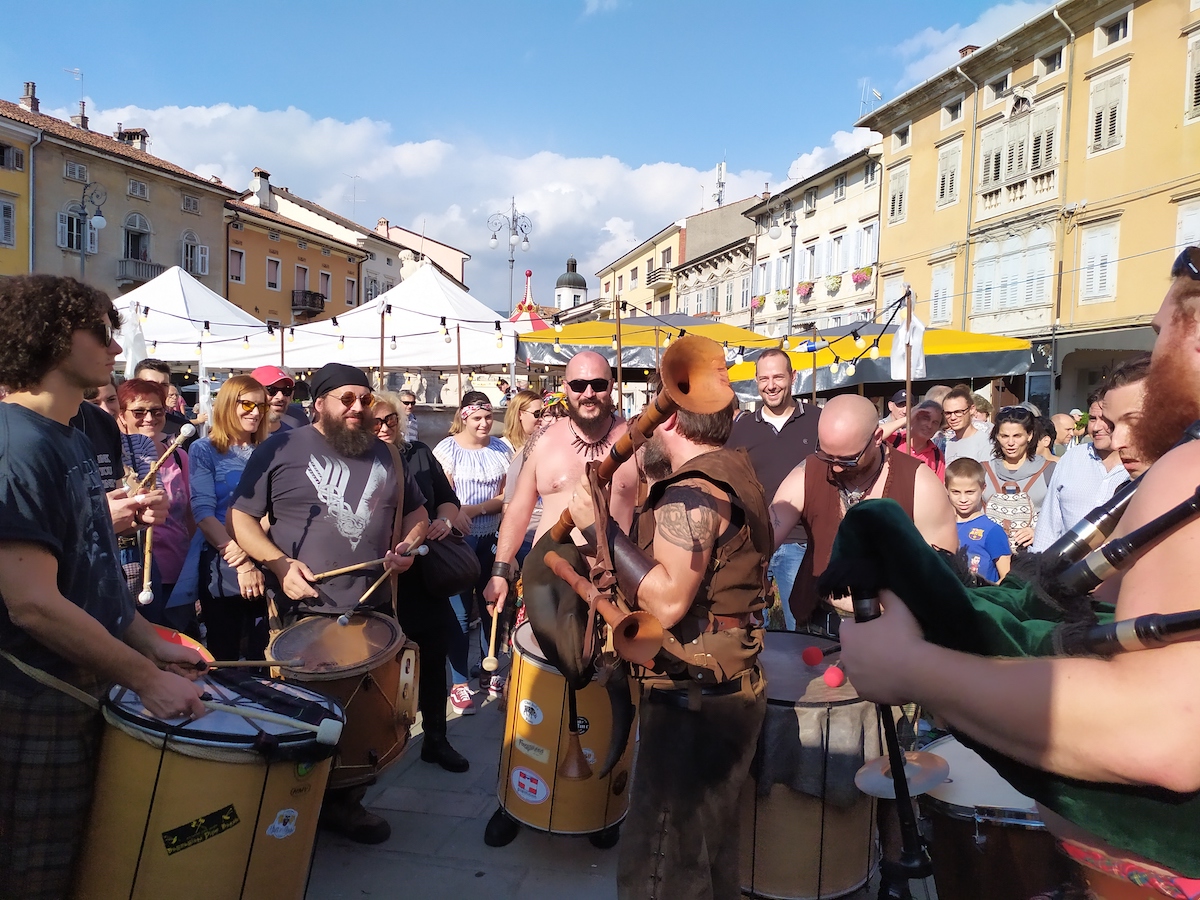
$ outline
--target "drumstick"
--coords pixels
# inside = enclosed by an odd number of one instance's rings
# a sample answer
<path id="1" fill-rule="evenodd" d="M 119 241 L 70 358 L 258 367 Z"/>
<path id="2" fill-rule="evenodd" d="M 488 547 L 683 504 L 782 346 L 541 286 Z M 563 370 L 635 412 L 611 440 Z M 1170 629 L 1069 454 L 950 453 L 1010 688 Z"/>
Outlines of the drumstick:
<path id="1" fill-rule="evenodd" d="M 199 661 L 192 664 L 197 671 L 205 671 L 209 669 L 240 667 L 265 667 L 272 666 L 282 668 L 298 668 L 304 666 L 304 660 L 300 658 L 284 660 L 271 660 L 267 659 L 255 660 Z"/>
<path id="2" fill-rule="evenodd" d="M 380 558 L 327 571 L 314 575 L 312 580 L 315 581 L 372 567 L 383 564 L 387 558 Z M 421 544 L 406 551 L 405 556 L 424 556 L 429 552 L 427 545 Z"/>
<path id="3" fill-rule="evenodd" d="M 178 434 L 162 455 L 154 462 L 146 476 L 132 486 L 129 492 L 129 496 L 133 496 L 139 493 L 152 483 L 159 468 L 172 453 L 176 450 L 189 438 L 195 434 L 195 427 L 188 423 L 183 426 Z"/>
<path id="4" fill-rule="evenodd" d="M 153 526 L 149 526 L 146 531 L 143 571 L 143 581 L 142 590 L 136 598 L 139 605 L 147 605 L 153 602 L 154 596 L 151 586 L 152 580 L 152 549 Z"/>
<path id="5" fill-rule="evenodd" d="M 339 616 L 337 620 L 339 625 L 345 626 L 349 625 L 350 617 L 359 612 L 365 602 L 370 596 L 383 582 L 388 577 L 390 573 L 385 571 L 368 589 L 362 596 L 349 613 L 345 613 Z"/>
<path id="6" fill-rule="evenodd" d="M 343 723 L 335 718 L 324 718 L 318 726 L 271 712 L 219 703 L 206 698 L 211 696 L 206 693 L 201 699 L 206 709 L 228 713 L 248 719 L 255 719 L 291 727 L 298 730 L 314 733 L 318 743 L 331 746 L 338 744 L 343 727 Z"/>
<path id="7" fill-rule="evenodd" d="M 491 634 L 490 634 L 488 655 L 481 663 L 483 669 L 488 672 L 495 672 L 498 668 L 498 661 L 495 655 L 495 645 L 499 610 L 498 606 L 493 605 Z"/>

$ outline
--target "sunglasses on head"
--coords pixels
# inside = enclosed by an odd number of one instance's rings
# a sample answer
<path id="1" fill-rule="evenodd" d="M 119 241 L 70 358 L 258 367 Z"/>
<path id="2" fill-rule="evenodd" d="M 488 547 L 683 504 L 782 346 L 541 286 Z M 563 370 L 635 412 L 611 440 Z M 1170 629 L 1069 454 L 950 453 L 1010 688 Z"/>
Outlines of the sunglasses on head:
<path id="1" fill-rule="evenodd" d="M 597 394 L 601 393 L 609 389 L 610 383 L 609 379 L 605 378 L 594 378 L 592 379 L 573 379 L 565 382 L 574 393 L 583 394 L 589 386 Z"/>
<path id="2" fill-rule="evenodd" d="M 265 388 L 268 397 L 273 397 L 278 394 L 282 394 L 285 396 L 292 396 L 294 392 L 294 386 L 280 385 L 273 385 Z"/>
<path id="3" fill-rule="evenodd" d="M 1014 421 L 1033 421 L 1035 417 L 1032 411 L 1024 407 L 1018 406 L 1008 406 L 1000 409 L 997 414 L 997 423 L 1002 418 L 1008 419 Z"/>
<path id="4" fill-rule="evenodd" d="M 863 457 L 874 443 L 874 436 L 873 434 L 861 451 L 851 457 L 844 457 L 832 456 L 821 449 L 819 442 L 814 453 L 817 459 L 829 465 L 835 465 L 845 469 L 852 469 L 859 466 Z"/>
<path id="5" fill-rule="evenodd" d="M 256 410 L 264 412 L 268 405 L 266 402 L 257 402 L 246 399 L 239 398 L 237 402 L 243 413 L 250 413 Z"/>
<path id="6" fill-rule="evenodd" d="M 368 408 L 373 404 L 374 400 L 373 394 L 369 392 L 360 395 L 350 391 L 348 391 L 340 395 L 336 395 L 336 399 L 340 401 L 343 406 L 348 409 L 352 407 L 355 402 L 359 402 L 364 409 Z"/>
<path id="7" fill-rule="evenodd" d="M 375 419 L 371 426 L 373 433 L 378 434 L 385 426 L 390 430 L 395 430 L 398 424 L 398 413 L 391 413 L 380 418 Z"/>
<path id="8" fill-rule="evenodd" d="M 1185 275 L 1194 280 L 1200 281 L 1200 247 L 1186 247 L 1179 255 L 1174 262 L 1171 271 L 1172 277 L 1181 277 Z"/>

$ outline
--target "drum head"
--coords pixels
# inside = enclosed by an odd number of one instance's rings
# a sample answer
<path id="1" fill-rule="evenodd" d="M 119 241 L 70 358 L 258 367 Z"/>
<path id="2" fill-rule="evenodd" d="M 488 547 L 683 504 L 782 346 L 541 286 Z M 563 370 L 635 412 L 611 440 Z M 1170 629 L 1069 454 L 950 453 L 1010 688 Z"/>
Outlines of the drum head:
<path id="1" fill-rule="evenodd" d="M 344 627 L 334 617 L 314 616 L 302 620 L 278 633 L 269 645 L 266 656 L 272 660 L 302 659 L 302 665 L 284 670 L 285 677 L 295 677 L 301 680 L 329 680 L 370 671 L 397 654 L 404 640 L 403 633 L 395 619 L 375 613 L 355 614 Z"/>
<path id="2" fill-rule="evenodd" d="M 1035 802 L 1015 789 L 976 753 L 959 742 L 952 734 L 934 741 L 924 747 L 925 751 L 941 756 L 949 764 L 950 774 L 946 782 L 928 791 L 926 795 L 934 805 L 945 808 L 948 813 L 973 818 L 977 809 L 995 810 L 1001 818 L 1028 820 L 1032 823 L 1039 821 Z"/>
<path id="3" fill-rule="evenodd" d="M 527 620 L 517 627 L 513 634 L 513 643 L 522 655 L 540 663 L 545 667 L 549 665 L 542 652 L 531 624 Z"/>
<path id="4" fill-rule="evenodd" d="M 807 647 L 830 648 L 836 642 L 815 636 L 791 632 L 770 631 L 766 634 L 759 660 L 767 679 L 767 696 L 769 702 L 793 706 L 818 706 L 860 703 L 859 695 L 847 679 L 839 688 L 831 688 L 824 681 L 824 672 L 840 659 L 840 651 L 831 654 L 815 667 L 804 664 L 802 654 Z"/>

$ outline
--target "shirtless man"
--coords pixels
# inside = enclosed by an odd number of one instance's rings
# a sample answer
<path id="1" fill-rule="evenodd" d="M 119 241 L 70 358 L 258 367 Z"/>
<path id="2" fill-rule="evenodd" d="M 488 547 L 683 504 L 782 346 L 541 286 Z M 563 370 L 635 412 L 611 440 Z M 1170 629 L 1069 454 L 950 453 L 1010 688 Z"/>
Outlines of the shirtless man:
<path id="1" fill-rule="evenodd" d="M 610 367 L 603 357 L 593 351 L 584 351 L 573 357 L 567 365 L 563 384 L 568 413 L 534 435 L 524 449 L 525 461 L 499 530 L 494 566 L 484 594 L 488 606 L 496 605 L 502 612 L 508 591 L 508 579 L 539 495 L 544 509 L 534 542 L 559 520 L 588 461 L 602 458 L 627 429 L 627 423 L 615 413 L 611 393 L 613 385 Z M 626 533 L 631 525 L 636 498 L 637 472 L 631 460 L 619 468 L 612 481 L 611 510 L 613 518 Z"/>
<path id="2" fill-rule="evenodd" d="M 883 616 L 868 623 L 848 623 L 842 632 L 843 656 L 851 680 L 862 697 L 886 703 L 916 701 L 973 738 L 1021 762 L 1076 779 L 1132 785 L 1149 785 L 1183 793 L 1200 791 L 1200 707 L 1195 701 L 1200 660 L 1200 642 L 1185 642 L 1147 651 L 1118 654 L 1111 659 L 1077 658 L 993 659 L 949 650 L 926 642 L 911 612 L 893 593 L 882 591 Z M 1156 412 L 1136 421 L 1133 438 L 1142 457 L 1152 460 L 1161 455 L 1146 474 L 1113 537 L 1129 533 L 1192 495 L 1200 478 L 1200 441 L 1167 450 L 1200 412 L 1200 248 L 1189 248 L 1174 262 L 1171 285 L 1152 325 L 1158 334 L 1149 377 L 1145 380 L 1146 406 Z M 1195 608 L 1196 559 L 1200 554 L 1200 519 L 1192 519 L 1144 551 L 1129 570 L 1102 583 L 1096 597 L 1116 601 L 1116 619 L 1123 620 L 1149 613 L 1175 613 Z M 1043 819 L 1058 836 L 1074 838 L 1106 855 L 1133 856 L 1083 833 L 1077 827 L 1043 809 Z M 1181 835 L 1184 846 L 1196 847 L 1195 835 Z M 1200 878 L 1200 863 L 1181 874 Z M 1147 723 L 1153 723 L 1153 739 L 1147 739 Z M 1146 865 L 1144 858 L 1133 857 L 1134 865 Z"/>

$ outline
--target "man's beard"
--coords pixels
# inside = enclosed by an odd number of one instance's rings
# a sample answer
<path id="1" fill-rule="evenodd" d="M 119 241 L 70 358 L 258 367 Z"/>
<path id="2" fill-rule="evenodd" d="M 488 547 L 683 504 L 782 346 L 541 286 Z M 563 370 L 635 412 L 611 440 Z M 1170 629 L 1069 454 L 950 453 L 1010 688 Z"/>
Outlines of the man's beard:
<path id="1" fill-rule="evenodd" d="M 582 399 L 572 400 L 569 396 L 567 405 L 569 418 L 590 438 L 597 438 L 601 436 L 601 429 L 607 430 L 614 406 L 609 392 L 586 400 Z"/>
<path id="2" fill-rule="evenodd" d="M 670 476 L 673 471 L 673 465 L 667 455 L 660 436 L 656 434 L 646 441 L 641 449 L 641 467 L 648 481 L 653 482 L 660 481 Z"/>
<path id="3" fill-rule="evenodd" d="M 319 420 L 323 434 L 332 447 L 339 455 L 350 458 L 361 458 L 373 447 L 376 437 L 369 430 L 362 428 L 355 430 L 349 429 L 342 418 L 330 415 L 322 415 Z"/>
<path id="4" fill-rule="evenodd" d="M 1142 415 L 1136 421 L 1132 429 L 1132 440 L 1144 462 L 1151 464 L 1161 458 L 1179 441 L 1187 427 L 1200 418 L 1200 376 L 1185 360 L 1182 337 L 1166 348 L 1166 352 L 1152 362 L 1146 381 Z"/>

